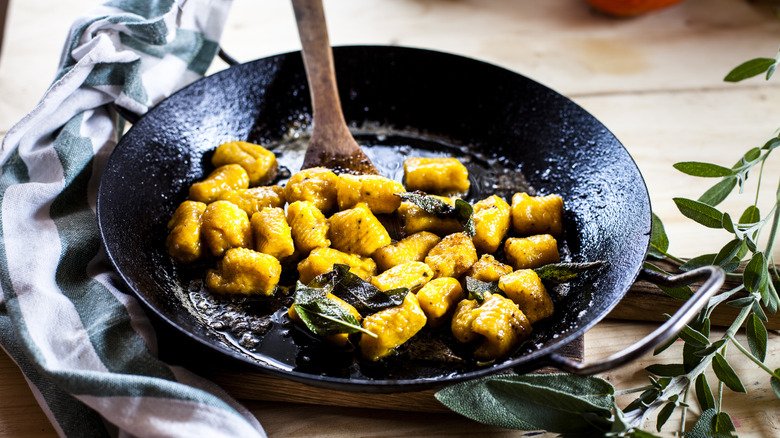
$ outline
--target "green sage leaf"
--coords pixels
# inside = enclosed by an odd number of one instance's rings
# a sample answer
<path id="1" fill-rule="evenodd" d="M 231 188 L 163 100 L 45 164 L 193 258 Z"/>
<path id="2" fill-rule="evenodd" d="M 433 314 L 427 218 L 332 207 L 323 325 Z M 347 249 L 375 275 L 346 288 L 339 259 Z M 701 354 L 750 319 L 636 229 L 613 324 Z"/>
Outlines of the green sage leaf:
<path id="1" fill-rule="evenodd" d="M 764 322 L 768 322 L 768 319 L 762 307 L 761 306 L 759 301 L 754 300 L 752 304 L 752 311 L 760 320 Z"/>
<path id="2" fill-rule="evenodd" d="M 673 165 L 674 168 L 688 175 L 700 177 L 725 177 L 734 175 L 734 170 L 715 164 L 700 162 L 678 162 Z"/>
<path id="3" fill-rule="evenodd" d="M 654 212 L 652 215 L 650 249 L 649 247 L 648 255 L 659 260 L 665 258 L 669 247 L 669 242 L 668 237 L 665 231 L 664 226 L 661 220 Z"/>
<path id="4" fill-rule="evenodd" d="M 697 199 L 698 201 L 714 207 L 726 199 L 736 186 L 737 184 L 737 178 L 733 177 L 726 177 L 711 187 Z"/>
<path id="5" fill-rule="evenodd" d="M 657 418 L 656 429 L 659 433 L 663 426 L 667 421 L 674 411 L 676 407 L 675 403 L 670 402 L 663 406 Z"/>
<path id="6" fill-rule="evenodd" d="M 683 364 L 685 368 L 685 373 L 689 373 L 697 366 L 702 362 L 703 356 L 696 354 L 704 347 L 700 345 L 696 345 L 686 342 L 685 342 L 683 346 Z"/>
<path id="7" fill-rule="evenodd" d="M 754 147 L 749 150 L 744 154 L 743 159 L 745 163 L 752 163 L 758 160 L 761 156 L 761 149 L 757 147 Z"/>
<path id="8" fill-rule="evenodd" d="M 537 275 L 543 280 L 555 283 L 563 283 L 571 281 L 581 273 L 590 270 L 598 268 L 605 263 L 601 261 L 595 261 L 597 262 L 583 263 L 553 263 L 534 269 Z"/>
<path id="9" fill-rule="evenodd" d="M 726 304 L 733 307 L 742 308 L 749 306 L 750 306 L 755 302 L 755 298 L 752 296 L 746 296 L 748 297 L 743 297 L 729 301 Z"/>
<path id="10" fill-rule="evenodd" d="M 721 411 L 715 415 L 713 419 L 714 425 L 714 429 L 715 433 L 719 436 L 726 434 L 730 435 L 730 432 L 737 431 L 729 415 L 725 412 Z"/>
<path id="11" fill-rule="evenodd" d="M 739 219 L 739 223 L 744 225 L 757 223 L 761 220 L 760 211 L 756 206 L 752 205 L 747 207 Z"/>
<path id="12" fill-rule="evenodd" d="M 711 437 L 715 436 L 713 419 L 717 413 L 716 409 L 711 408 L 702 412 L 697 421 L 691 429 L 683 434 L 684 437 L 696 438 Z"/>
<path id="13" fill-rule="evenodd" d="M 752 354 L 762 362 L 766 359 L 768 335 L 766 328 L 757 315 L 751 314 L 747 322 L 746 333 L 749 347 Z"/>
<path id="14" fill-rule="evenodd" d="M 768 68 L 766 74 L 765 79 L 768 80 L 772 77 L 777 67 L 777 63 L 774 63 Z"/>
<path id="15" fill-rule="evenodd" d="M 719 252 L 715 257 L 712 263 L 719 266 L 725 269 L 726 271 L 726 267 L 729 267 L 734 264 L 733 260 L 743 246 L 743 241 L 738 239 L 734 239 L 727 243 Z M 737 266 L 739 265 L 738 259 L 736 262 Z"/>
<path id="16" fill-rule="evenodd" d="M 649 406 L 652 402 L 656 400 L 660 394 L 660 391 L 657 389 L 650 389 L 645 391 L 637 398 L 627 405 L 624 411 L 629 412 L 633 410 L 638 409 L 644 406 Z"/>
<path id="17" fill-rule="evenodd" d="M 683 198 L 673 198 L 673 200 L 677 206 L 678 210 L 685 216 L 706 227 L 718 229 L 722 228 L 723 214 L 713 207 L 701 202 Z"/>
<path id="18" fill-rule="evenodd" d="M 704 373 L 702 373 L 696 378 L 695 385 L 695 390 L 697 399 L 702 411 L 715 408 L 715 401 L 710 387 L 707 381 L 706 377 Z"/>
<path id="19" fill-rule="evenodd" d="M 683 364 L 654 364 L 644 368 L 649 372 L 658 376 L 669 377 L 674 377 L 687 373 Z"/>
<path id="20" fill-rule="evenodd" d="M 554 433 L 581 435 L 590 434 L 602 434 L 610 430 L 611 424 L 610 418 L 614 407 L 614 388 L 605 380 L 595 377 L 583 377 L 566 374 L 538 375 L 516 375 L 494 376 L 469 381 L 450 386 L 435 393 L 436 399 L 455 412 L 481 423 L 517 430 L 544 430 Z"/>
<path id="21" fill-rule="evenodd" d="M 772 150 L 779 146 L 780 146 L 780 137 L 773 137 L 765 143 L 762 149 L 767 150 Z"/>
<path id="22" fill-rule="evenodd" d="M 682 271 L 685 272 L 705 266 L 713 265 L 716 254 L 705 254 L 690 259 L 678 268 Z"/>
<path id="23" fill-rule="evenodd" d="M 746 240 L 745 241 L 748 248 L 751 252 L 758 252 L 758 250 L 755 242 L 750 238 L 746 238 Z M 754 236 L 755 238 L 755 234 L 754 232 Z"/>
<path id="24" fill-rule="evenodd" d="M 693 292 L 689 286 L 673 287 L 675 288 L 663 286 L 658 285 L 657 287 L 667 294 L 673 298 L 681 300 L 686 300 L 693 296 Z"/>
<path id="25" fill-rule="evenodd" d="M 729 82 L 738 82 L 758 75 L 766 72 L 777 62 L 772 58 L 758 57 L 760 58 L 754 58 L 739 65 L 733 69 L 725 76 L 724 81 Z"/>
<path id="26" fill-rule="evenodd" d="M 766 262 L 763 253 L 757 251 L 746 265 L 743 274 L 743 283 L 747 291 L 751 293 L 759 291 L 761 284 L 766 280 L 767 272 Z"/>
<path id="27" fill-rule="evenodd" d="M 395 195 L 399 196 L 402 200 L 410 202 L 427 212 L 440 218 L 455 218 L 463 227 L 465 232 L 472 238 L 476 232 L 472 216 L 473 214 L 473 207 L 466 201 L 459 198 L 455 199 L 452 205 L 436 197 L 421 191 L 398 193 Z"/>
<path id="28" fill-rule="evenodd" d="M 747 392 L 741 381 L 736 373 L 724 357 L 720 353 L 716 353 L 712 362 L 712 368 L 718 378 L 722 382 L 733 391 L 743 393 Z"/>
<path id="29" fill-rule="evenodd" d="M 683 339 L 687 343 L 695 347 L 705 347 L 709 345 L 709 339 L 705 335 L 694 329 L 690 325 L 686 325 L 679 334 L 679 337 Z"/>
<path id="30" fill-rule="evenodd" d="M 724 229 L 730 233 L 735 233 L 735 230 L 733 222 L 729 214 L 724 212 L 722 222 L 722 226 Z"/>
<path id="31" fill-rule="evenodd" d="M 776 396 L 780 399 L 780 378 L 776 377 L 776 376 L 780 375 L 780 368 L 779 368 L 774 371 L 774 375 L 770 378 L 770 384 L 774 391 Z"/>

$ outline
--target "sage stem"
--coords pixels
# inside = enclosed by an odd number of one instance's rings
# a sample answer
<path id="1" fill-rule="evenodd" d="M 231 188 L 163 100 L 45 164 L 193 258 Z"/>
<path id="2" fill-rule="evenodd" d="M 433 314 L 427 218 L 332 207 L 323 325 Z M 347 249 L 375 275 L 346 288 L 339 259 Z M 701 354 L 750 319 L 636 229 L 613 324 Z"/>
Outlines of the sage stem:
<path id="1" fill-rule="evenodd" d="M 773 220 L 765 252 L 768 258 L 771 258 L 773 253 L 772 252 L 774 245 L 778 227 L 778 222 L 780 222 L 780 209 L 778 209 L 777 201 L 773 209 L 774 211 Z M 780 182 L 778 187 L 780 190 Z"/>
<path id="2" fill-rule="evenodd" d="M 780 379 L 780 376 L 767 366 L 741 345 L 732 334 L 728 334 L 729 338 L 735 346 L 738 349 L 747 357 L 757 365 L 768 373 L 776 378 Z"/>

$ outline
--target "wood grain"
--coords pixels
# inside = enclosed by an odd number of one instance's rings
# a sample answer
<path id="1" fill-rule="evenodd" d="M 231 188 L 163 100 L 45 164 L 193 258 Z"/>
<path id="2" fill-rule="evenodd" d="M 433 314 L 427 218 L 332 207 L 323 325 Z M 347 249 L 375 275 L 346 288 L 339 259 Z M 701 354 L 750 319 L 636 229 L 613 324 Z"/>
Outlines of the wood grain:
<path id="1" fill-rule="evenodd" d="M 393 394 L 371 394 L 346 392 L 313 387 L 266 374 L 260 373 L 238 372 L 219 369 L 204 370 L 204 375 L 216 382 L 236 398 L 253 400 L 287 402 L 318 405 L 423 412 L 450 412 L 447 408 L 440 404 L 434 397 L 435 390 L 431 390 Z M 580 338 L 563 347 L 560 352 L 564 356 L 580 360 L 584 358 L 584 338 Z M 537 373 L 549 373 L 558 371 L 552 368 L 543 368 Z"/>

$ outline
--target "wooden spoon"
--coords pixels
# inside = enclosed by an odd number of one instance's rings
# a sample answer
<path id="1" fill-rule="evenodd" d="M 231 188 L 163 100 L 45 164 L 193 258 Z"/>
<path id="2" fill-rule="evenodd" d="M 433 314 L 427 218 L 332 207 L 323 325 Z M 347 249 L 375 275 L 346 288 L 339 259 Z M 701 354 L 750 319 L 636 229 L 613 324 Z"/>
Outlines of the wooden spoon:
<path id="1" fill-rule="evenodd" d="M 312 133 L 304 159 L 302 168 L 324 166 L 339 173 L 368 174 L 378 174 L 376 169 L 351 135 L 342 112 L 336 82 L 333 57 L 329 41 L 323 8 L 321 0 L 292 0 L 302 47 L 303 59 L 311 94 L 313 113 L 313 122 Z"/>

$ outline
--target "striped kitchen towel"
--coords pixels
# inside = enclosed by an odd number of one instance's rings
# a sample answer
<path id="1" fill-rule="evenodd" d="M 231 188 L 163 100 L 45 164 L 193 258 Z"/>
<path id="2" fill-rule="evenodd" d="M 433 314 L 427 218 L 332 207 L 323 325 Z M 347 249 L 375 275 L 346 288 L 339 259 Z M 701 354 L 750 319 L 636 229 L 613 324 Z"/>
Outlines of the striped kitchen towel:
<path id="1" fill-rule="evenodd" d="M 231 0 L 111 0 L 75 21 L 64 49 L 57 76 L 37 106 L 5 135 L 0 154 L 0 346 L 18 363 L 41 406 L 61 436 L 150 436 L 257 437 L 266 435 L 257 420 L 218 387 L 179 367 L 170 366 L 157 359 L 154 331 L 135 298 L 125 293 L 102 248 L 95 213 L 96 192 L 105 161 L 117 142 L 122 125 L 110 104 L 114 103 L 140 114 L 174 91 L 202 76 L 216 53 Z"/>

